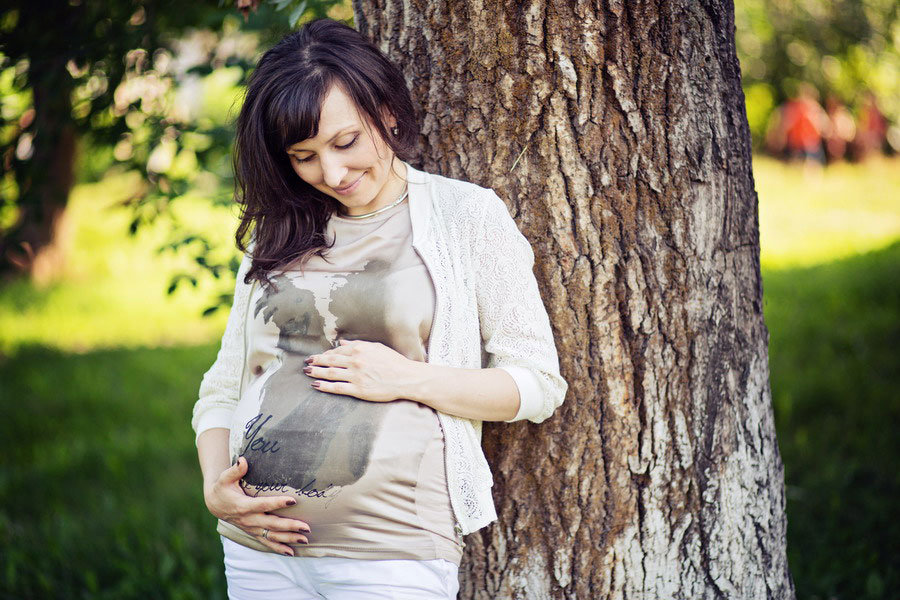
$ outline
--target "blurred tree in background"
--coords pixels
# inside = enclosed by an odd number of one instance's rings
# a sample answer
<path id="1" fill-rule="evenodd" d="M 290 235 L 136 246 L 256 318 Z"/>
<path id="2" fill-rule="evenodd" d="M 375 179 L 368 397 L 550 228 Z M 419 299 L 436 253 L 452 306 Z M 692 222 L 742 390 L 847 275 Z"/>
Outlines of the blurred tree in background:
<path id="1" fill-rule="evenodd" d="M 68 196 L 77 175 L 82 180 L 99 177 L 113 164 L 140 172 L 146 185 L 129 201 L 134 209 L 131 231 L 169 211 L 169 203 L 189 192 L 204 194 L 216 202 L 231 202 L 230 150 L 233 133 L 228 121 L 235 90 L 241 88 L 258 54 L 286 33 L 302 18 L 322 16 L 342 0 L 270 0 L 251 15 L 244 9 L 244 25 L 231 1 L 179 3 L 171 0 L 116 1 L 99 3 L 71 0 L 65 3 L 23 3 L 0 14 L 0 154 L 3 168 L 0 177 L 0 276 L 7 278 L 26 273 L 39 283 L 53 279 L 65 252 L 57 242 Z M 233 261 L 209 265 L 209 243 L 174 224 L 172 249 L 191 244 L 200 269 L 209 269 L 217 278 L 223 269 L 236 270 Z M 185 273 L 172 280 L 172 290 L 182 278 L 196 284 L 196 275 Z"/>
<path id="2" fill-rule="evenodd" d="M 88 135 L 95 145 L 111 146 L 130 129 L 125 117 L 155 99 L 152 93 L 147 101 L 122 94 L 132 75 L 147 68 L 154 53 L 166 44 L 166 36 L 177 36 L 187 25 L 221 26 L 222 13 L 200 3 L 180 3 L 169 0 L 124 1 L 96 3 L 74 0 L 51 3 L 24 2 L 4 12 L 0 21 L 0 82 L 3 97 L 0 145 L 3 167 L 0 219 L 0 273 L 8 275 L 15 265 L 24 270 L 43 269 L 52 271 L 61 257 L 52 247 L 74 179 L 74 165 L 79 142 Z"/>
<path id="3" fill-rule="evenodd" d="M 761 149 L 769 119 L 776 107 L 796 94 L 801 83 L 812 83 L 823 99 L 832 93 L 853 111 L 857 112 L 867 90 L 874 92 L 881 109 L 892 124 L 900 122 L 900 5 L 894 0 L 736 0 L 736 42 L 741 65 L 748 117 L 755 149 Z"/>

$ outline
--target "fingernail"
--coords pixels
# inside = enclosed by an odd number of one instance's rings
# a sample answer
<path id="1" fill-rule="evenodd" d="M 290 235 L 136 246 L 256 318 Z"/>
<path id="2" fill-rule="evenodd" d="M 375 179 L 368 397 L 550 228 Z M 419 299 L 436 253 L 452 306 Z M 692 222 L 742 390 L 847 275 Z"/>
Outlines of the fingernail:
<path id="1" fill-rule="evenodd" d="M 291 557 L 293 556 L 293 552 L 291 551 L 285 551 L 283 554 L 287 556 Z"/>
<path id="2" fill-rule="evenodd" d="M 313 387 L 318 388 L 320 387 L 320 383 L 317 379 L 316 381 L 313 381 L 310 385 Z"/>
<path id="3" fill-rule="evenodd" d="M 304 373 L 310 374 L 312 370 L 312 367 L 308 366 L 307 366 L 303 368 Z"/>
<path id="4" fill-rule="evenodd" d="M 309 364 L 314 360 L 312 359 L 314 358 L 310 357 L 305 360 L 306 365 L 307 364 Z"/>
<path id="5" fill-rule="evenodd" d="M 297 529 L 301 532 L 309 533 L 312 530 L 307 526 L 303 526 L 305 527 L 300 527 Z"/>
<path id="6" fill-rule="evenodd" d="M 297 504 L 297 501 L 293 499 L 289 499 L 287 502 L 288 505 L 292 506 Z"/>

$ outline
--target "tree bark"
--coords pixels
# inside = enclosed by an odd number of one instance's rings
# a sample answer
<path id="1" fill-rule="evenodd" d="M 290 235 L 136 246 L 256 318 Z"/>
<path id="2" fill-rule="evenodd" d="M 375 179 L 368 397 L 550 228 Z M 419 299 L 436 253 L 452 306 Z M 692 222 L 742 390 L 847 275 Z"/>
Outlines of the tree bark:
<path id="1" fill-rule="evenodd" d="M 354 0 L 356 26 L 401 65 L 422 112 L 422 168 L 492 187 L 506 200 L 518 224 L 536 251 L 535 271 L 554 326 L 563 374 L 571 386 L 565 404 L 545 423 L 485 424 L 483 444 L 495 474 L 494 496 L 500 520 L 466 538 L 460 598 L 674 598 L 793 598 L 795 594 L 787 563 L 783 468 L 776 440 L 768 373 L 768 332 L 763 319 L 757 203 L 752 172 L 750 139 L 734 42 L 733 4 L 722 0 L 658 2 L 484 2 L 477 0 Z"/>
<path id="2" fill-rule="evenodd" d="M 0 276 L 7 281 L 27 273 L 37 285 L 46 285 L 58 276 L 64 265 L 69 238 L 65 211 L 69 195 L 74 183 L 74 164 L 76 156 L 77 134 L 71 122 L 71 78 L 59 60 L 34 60 L 30 68 L 37 74 L 31 79 L 35 116 L 34 137 L 32 141 L 32 155 L 25 167 L 27 174 L 17 200 L 20 210 L 17 222 L 0 240 Z"/>

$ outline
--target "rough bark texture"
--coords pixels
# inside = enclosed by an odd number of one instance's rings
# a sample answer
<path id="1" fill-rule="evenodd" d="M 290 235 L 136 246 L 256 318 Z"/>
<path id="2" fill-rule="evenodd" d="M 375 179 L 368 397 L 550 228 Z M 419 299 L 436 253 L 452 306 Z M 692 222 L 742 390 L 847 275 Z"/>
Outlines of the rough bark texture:
<path id="1" fill-rule="evenodd" d="M 46 285 L 56 278 L 64 265 L 70 230 L 65 214 L 68 197 L 74 183 L 74 165 L 77 141 L 74 127 L 68 122 L 71 117 L 71 85 L 58 85 L 60 78 L 54 75 L 61 72 L 64 79 L 71 80 L 63 65 L 53 64 L 53 61 L 34 61 L 35 72 L 52 74 L 42 78 L 35 78 L 32 84 L 35 120 L 33 147 L 34 151 L 27 168 L 30 172 L 19 192 L 17 203 L 21 210 L 17 223 L 0 238 L 0 278 L 11 281 L 26 272 L 38 286 Z"/>
<path id="2" fill-rule="evenodd" d="M 768 333 L 763 320 L 757 206 L 751 167 L 750 142 L 734 45 L 733 5 L 727 1 L 581 2 L 446 0 L 355 0 L 356 26 L 401 65 L 423 113 L 422 168 L 495 188 L 536 250 L 536 273 L 556 332 L 563 373 L 571 386 L 565 405 L 545 423 L 485 424 L 484 445 L 494 471 L 499 522 L 469 536 L 461 574 L 463 598 L 682 598 L 793 598 L 794 591 L 786 560 L 786 526 L 782 465 L 775 436 L 767 364 Z"/>

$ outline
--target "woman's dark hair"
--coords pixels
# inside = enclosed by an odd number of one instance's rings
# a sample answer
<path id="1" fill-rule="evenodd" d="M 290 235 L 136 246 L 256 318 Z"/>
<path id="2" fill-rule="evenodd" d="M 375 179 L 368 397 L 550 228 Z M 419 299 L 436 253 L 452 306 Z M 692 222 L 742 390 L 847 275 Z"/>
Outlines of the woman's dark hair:
<path id="1" fill-rule="evenodd" d="M 324 18 L 311 21 L 287 36 L 263 54 L 249 78 L 244 102 L 237 118 L 233 160 L 236 201 L 242 205 L 241 218 L 235 237 L 238 249 L 248 253 L 244 240 L 252 226 L 253 262 L 244 279 L 244 284 L 255 278 L 270 284 L 267 273 L 299 260 L 301 266 L 313 255 L 322 255 L 327 248 L 324 232 L 327 220 L 339 207 L 339 202 L 304 182 L 291 167 L 286 149 L 296 143 L 317 135 L 321 105 L 332 84 L 340 85 L 400 160 L 409 160 L 415 150 L 419 132 L 414 106 L 402 72 L 374 45 L 353 28 L 333 20 Z M 397 135 L 390 133 L 384 122 L 386 110 L 396 118 Z"/>

